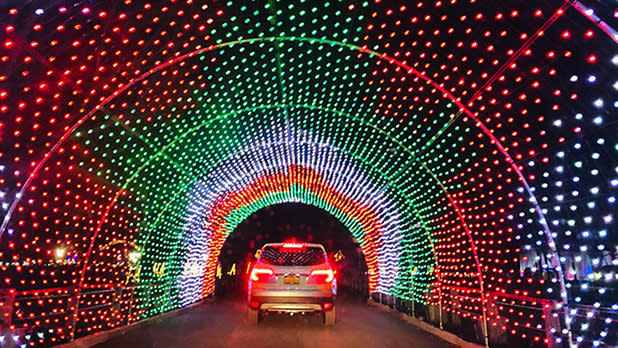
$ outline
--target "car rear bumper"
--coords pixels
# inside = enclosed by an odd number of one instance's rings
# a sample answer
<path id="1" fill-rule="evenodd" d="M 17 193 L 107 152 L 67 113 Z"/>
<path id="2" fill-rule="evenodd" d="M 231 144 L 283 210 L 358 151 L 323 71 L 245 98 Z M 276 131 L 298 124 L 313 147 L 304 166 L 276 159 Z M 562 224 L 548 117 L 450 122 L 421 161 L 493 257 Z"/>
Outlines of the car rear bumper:
<path id="1" fill-rule="evenodd" d="M 334 297 L 321 293 L 317 296 L 295 296 L 276 294 L 253 296 L 250 297 L 250 305 L 257 303 L 259 309 L 264 311 L 281 312 L 293 313 L 304 312 L 321 311 L 325 303 L 334 303 Z"/>

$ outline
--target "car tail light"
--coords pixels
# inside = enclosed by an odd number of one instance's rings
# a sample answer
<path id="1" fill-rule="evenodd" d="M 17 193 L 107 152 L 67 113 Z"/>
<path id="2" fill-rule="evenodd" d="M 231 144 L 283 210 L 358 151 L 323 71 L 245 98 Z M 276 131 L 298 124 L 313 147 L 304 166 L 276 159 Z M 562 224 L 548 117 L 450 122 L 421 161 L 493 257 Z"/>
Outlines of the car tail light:
<path id="1" fill-rule="evenodd" d="M 250 303 L 250 307 L 254 309 L 258 309 L 260 305 L 258 301 L 251 301 Z"/>
<path id="2" fill-rule="evenodd" d="M 314 280 L 319 281 L 326 283 L 331 282 L 334 278 L 334 274 L 332 270 L 330 269 L 316 269 L 312 271 L 310 275 Z"/>
<path id="3" fill-rule="evenodd" d="M 250 277 L 253 281 L 260 281 L 260 277 L 269 276 L 273 274 L 273 272 L 271 269 L 259 267 L 255 267 L 252 271 Z"/>
<path id="4" fill-rule="evenodd" d="M 333 306 L 333 304 L 329 302 L 327 302 L 323 304 L 323 309 L 326 310 L 330 310 Z"/>
<path id="5" fill-rule="evenodd" d="M 285 242 L 287 243 L 283 243 L 280 249 L 281 251 L 294 252 L 299 251 L 303 251 L 306 249 L 306 245 L 302 243 L 290 242 Z"/>
<path id="6" fill-rule="evenodd" d="M 305 247 L 305 245 L 301 243 L 284 243 L 283 246 L 283 248 L 296 249 L 301 249 Z"/>

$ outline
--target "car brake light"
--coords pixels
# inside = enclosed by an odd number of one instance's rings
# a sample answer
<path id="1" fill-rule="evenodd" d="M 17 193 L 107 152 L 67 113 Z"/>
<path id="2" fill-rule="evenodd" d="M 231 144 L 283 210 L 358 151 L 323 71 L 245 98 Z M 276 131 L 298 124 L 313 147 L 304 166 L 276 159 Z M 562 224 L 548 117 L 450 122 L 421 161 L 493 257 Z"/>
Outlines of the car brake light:
<path id="1" fill-rule="evenodd" d="M 323 280 L 326 282 L 329 282 L 333 280 L 334 278 L 334 274 L 332 270 L 330 269 L 317 269 L 312 271 L 310 276 L 323 276 L 327 277 Z"/>
<path id="2" fill-rule="evenodd" d="M 258 309 L 260 305 L 258 301 L 251 301 L 250 303 L 250 307 L 254 309 Z"/>
<path id="3" fill-rule="evenodd" d="M 332 308 L 333 304 L 329 302 L 327 302 L 323 304 L 323 306 L 324 310 L 328 310 Z"/>
<path id="4" fill-rule="evenodd" d="M 283 243 L 283 247 L 286 248 L 295 249 L 299 249 L 305 246 L 304 244 L 298 243 Z"/>
<path id="5" fill-rule="evenodd" d="M 301 249 L 305 248 L 305 245 L 301 243 L 283 243 L 282 248 L 285 249 Z"/>
<path id="6" fill-rule="evenodd" d="M 252 270 L 250 277 L 251 279 L 255 281 L 259 281 L 260 280 L 259 277 L 261 275 L 272 275 L 273 273 L 272 269 L 256 267 Z"/>

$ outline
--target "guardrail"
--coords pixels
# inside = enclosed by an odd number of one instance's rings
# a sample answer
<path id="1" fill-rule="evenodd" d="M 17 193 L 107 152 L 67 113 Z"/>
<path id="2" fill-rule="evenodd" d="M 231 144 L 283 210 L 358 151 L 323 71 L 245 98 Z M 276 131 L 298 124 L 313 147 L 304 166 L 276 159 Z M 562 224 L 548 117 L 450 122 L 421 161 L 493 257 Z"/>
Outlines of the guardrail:
<path id="1" fill-rule="evenodd" d="M 0 313 L 3 324 L 3 332 L 0 336 L 0 341 L 11 340 L 18 346 L 54 345 L 99 331 L 126 325 L 138 319 L 135 309 L 134 296 L 136 286 L 118 287 L 101 286 L 85 288 L 80 292 L 76 287 L 64 287 L 22 291 L 11 289 L 0 290 Z"/>
<path id="2" fill-rule="evenodd" d="M 454 334 L 468 341 L 481 345 L 486 345 L 485 334 L 490 346 L 504 346 L 537 345 L 545 347 L 556 348 L 568 345 L 568 332 L 563 332 L 564 323 L 560 320 L 564 317 L 563 308 L 559 301 L 506 293 L 486 292 L 485 302 L 488 324 L 485 332 L 483 320 L 482 309 L 479 305 L 473 310 L 466 309 L 459 303 L 444 304 L 440 305 L 406 299 L 402 299 L 392 295 L 377 293 L 371 295 L 372 300 L 440 329 Z M 457 298 L 465 302 L 466 296 L 457 293 Z M 450 297 L 448 293 L 442 295 L 443 302 Z M 479 300 L 475 296 L 470 296 L 470 300 Z M 514 342 L 513 338 L 519 338 L 522 342 Z"/>
<path id="3" fill-rule="evenodd" d="M 87 286 L 80 291 L 75 287 L 62 287 L 22 291 L 11 289 L 0 290 L 0 318 L 4 325 L 0 340 L 12 339 L 18 345 L 50 345 L 62 343 L 97 332 L 114 329 L 159 314 L 169 298 L 169 289 L 163 283 L 143 285 L 141 289 L 135 286 L 114 287 L 109 285 Z M 468 341 L 484 345 L 486 334 L 491 347 L 513 342 L 514 337 L 530 344 L 549 347 L 559 347 L 569 342 L 569 332 L 564 329 L 564 318 L 569 318 L 580 327 L 589 323 L 593 326 L 595 321 L 618 323 L 618 318 L 611 308 L 570 304 L 568 313 L 564 313 L 564 308 L 559 301 L 508 293 L 486 292 L 484 296 L 487 316 L 487 330 L 485 328 L 478 294 L 473 291 L 464 293 L 454 288 L 441 291 L 441 305 L 433 301 L 424 302 L 398 298 L 392 295 L 376 293 L 370 295 L 376 301 L 440 329 L 453 333 Z M 355 291 L 366 289 L 366 284 L 361 281 L 352 281 L 341 285 Z M 596 345 L 576 336 L 573 340 L 581 344 Z M 146 299 L 138 302 L 138 298 Z M 149 302 L 148 308 L 143 307 Z"/>

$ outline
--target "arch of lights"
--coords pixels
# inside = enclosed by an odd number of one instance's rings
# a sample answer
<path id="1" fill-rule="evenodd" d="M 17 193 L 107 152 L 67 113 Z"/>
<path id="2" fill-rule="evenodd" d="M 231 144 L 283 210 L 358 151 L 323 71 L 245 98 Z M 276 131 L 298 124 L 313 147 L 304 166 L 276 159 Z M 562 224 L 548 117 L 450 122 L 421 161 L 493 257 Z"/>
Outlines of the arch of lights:
<path id="1" fill-rule="evenodd" d="M 119 326 L 190 304 L 212 293 L 217 256 L 225 237 L 246 217 L 265 206 L 285 202 L 302 202 L 327 210 L 347 227 L 366 254 L 370 291 L 440 309 L 440 322 L 457 317 L 479 322 L 490 344 L 498 334 L 550 345 L 611 346 L 618 344 L 615 329 L 618 322 L 618 255 L 615 196 L 618 185 L 618 138 L 616 134 L 618 99 L 618 8 L 591 1 L 548 1 L 533 5 L 515 1 L 416 1 L 403 5 L 387 1 L 338 1 L 328 2 L 294 1 L 201 3 L 189 0 L 147 3 L 143 1 L 93 2 L 59 1 L 11 1 L 0 7 L 0 198 L 4 217 L 0 232 L 0 316 L 16 333 L 10 338 L 27 345 L 61 342 Z"/>

